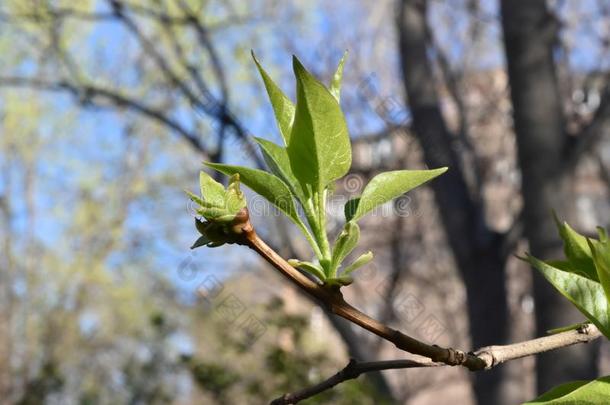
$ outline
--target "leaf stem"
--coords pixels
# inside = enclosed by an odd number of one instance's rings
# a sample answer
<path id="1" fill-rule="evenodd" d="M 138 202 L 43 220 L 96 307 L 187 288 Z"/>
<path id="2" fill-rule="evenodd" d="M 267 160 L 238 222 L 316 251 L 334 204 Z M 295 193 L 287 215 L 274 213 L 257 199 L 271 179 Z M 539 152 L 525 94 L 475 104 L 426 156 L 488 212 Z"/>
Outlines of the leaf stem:
<path id="1" fill-rule="evenodd" d="M 319 200 L 318 196 L 314 194 L 311 198 L 301 203 L 303 209 L 308 223 L 313 233 L 313 237 L 315 240 L 315 246 L 317 247 L 316 254 L 319 261 L 330 257 L 328 242 L 326 234 L 325 225 L 320 222 L 319 207 Z"/>
<path id="2" fill-rule="evenodd" d="M 323 192 L 318 194 L 318 212 L 319 228 L 319 233 L 321 252 L 324 259 L 330 261 L 332 257 L 330 247 L 326 230 L 326 205 L 327 189 L 325 188 Z"/>
<path id="3" fill-rule="evenodd" d="M 320 248 L 318 243 L 312 234 L 309 230 L 304 224 L 300 224 L 299 227 L 301 230 L 303 234 L 312 248 L 316 257 L 320 258 L 322 255 Z"/>

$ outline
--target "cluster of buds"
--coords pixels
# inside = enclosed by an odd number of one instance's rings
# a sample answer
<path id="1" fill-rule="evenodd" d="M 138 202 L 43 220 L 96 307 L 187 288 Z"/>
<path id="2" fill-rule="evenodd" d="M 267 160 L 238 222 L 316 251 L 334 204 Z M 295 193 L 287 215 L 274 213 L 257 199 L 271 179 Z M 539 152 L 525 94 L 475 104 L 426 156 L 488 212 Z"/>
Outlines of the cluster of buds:
<path id="1" fill-rule="evenodd" d="M 239 174 L 231 176 L 227 189 L 202 170 L 200 178 L 201 197 L 187 191 L 190 199 L 198 205 L 196 212 L 201 217 L 195 219 L 196 228 L 202 236 L 193 244 L 192 249 L 203 246 L 212 247 L 217 247 L 225 244 L 240 243 L 244 227 L 249 222 L 249 217 L 244 194 L 240 189 Z"/>

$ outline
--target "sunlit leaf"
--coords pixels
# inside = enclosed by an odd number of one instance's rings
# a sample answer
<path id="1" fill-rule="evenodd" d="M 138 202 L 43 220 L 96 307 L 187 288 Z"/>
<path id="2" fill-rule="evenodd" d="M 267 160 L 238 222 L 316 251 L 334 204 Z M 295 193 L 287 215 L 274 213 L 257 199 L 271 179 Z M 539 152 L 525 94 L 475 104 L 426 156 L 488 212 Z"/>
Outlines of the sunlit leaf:
<path id="1" fill-rule="evenodd" d="M 295 107 L 292 102 L 273 81 L 257 60 L 253 51 L 252 56 L 262 78 L 270 100 L 273 108 L 278 127 L 286 145 L 289 144 L 295 112 Z"/>
<path id="2" fill-rule="evenodd" d="M 375 208 L 436 177 L 445 172 L 448 168 L 440 168 L 432 170 L 405 170 L 385 172 L 376 176 L 368 183 L 360 197 L 348 201 L 345 206 L 345 213 L 346 221 L 356 221 Z"/>
<path id="3" fill-rule="evenodd" d="M 332 254 L 332 259 L 330 267 L 334 273 L 338 266 L 342 263 L 346 256 L 356 247 L 360 234 L 359 226 L 353 222 L 347 222 L 342 232 L 337 237 Z"/>
<path id="4" fill-rule="evenodd" d="M 367 251 L 369 252 L 364 253 L 357 258 L 353 263 L 346 267 L 345 267 L 341 273 L 342 276 L 347 276 L 359 268 L 369 263 L 374 257 L 373 253 L 371 251 Z"/>
<path id="5" fill-rule="evenodd" d="M 329 88 L 330 93 L 335 97 L 338 102 L 340 101 L 340 95 L 344 66 L 345 61 L 347 57 L 348 52 L 346 50 L 340 61 L 331 81 Z"/>
<path id="6" fill-rule="evenodd" d="M 225 189 L 223 185 L 216 181 L 209 175 L 205 171 L 200 171 L 200 178 L 199 176 L 201 193 L 203 199 L 217 206 L 224 206 L 225 200 Z"/>
<path id="7" fill-rule="evenodd" d="M 305 198 L 300 185 L 293 173 L 289 161 L 287 149 L 270 141 L 260 138 L 254 137 L 255 141 L 259 144 L 262 153 L 269 170 L 286 183 L 294 194 L 303 201 Z"/>
<path id="8" fill-rule="evenodd" d="M 309 73 L 294 56 L 293 66 L 297 81 L 297 100 L 295 118 L 288 148 L 288 153 L 293 173 L 308 194 L 321 193 L 328 184 L 346 174 L 351 165 L 351 148 L 347 126 L 344 116 L 337 101 L 327 88 Z"/>
<path id="9" fill-rule="evenodd" d="M 548 264 L 528 254 L 526 259 L 530 264 L 541 272 L 544 276 L 557 290 L 574 304 L 591 322 L 595 324 L 606 337 L 610 338 L 610 317 L 609 304 L 601 284 L 583 276 L 575 273 L 568 272 L 555 268 Z"/>
<path id="10" fill-rule="evenodd" d="M 608 403 L 610 396 L 610 376 L 605 376 L 592 381 L 576 381 L 563 384 L 553 388 L 539 397 L 524 404 L 531 405 L 543 404 L 548 405 L 599 405 Z"/>
<path id="11" fill-rule="evenodd" d="M 299 226 L 304 229 L 304 226 L 298 215 L 293 196 L 287 185 L 284 182 L 274 175 L 261 170 L 238 166 L 215 163 L 206 163 L 206 165 L 227 175 L 239 174 L 241 182 L 266 199 L 283 212 Z"/>
<path id="12" fill-rule="evenodd" d="M 599 281 L 597 273 L 594 265 L 590 248 L 587 241 L 587 238 L 573 230 L 567 223 L 556 220 L 560 235 L 563 241 L 565 254 L 571 266 L 569 267 L 570 271 L 581 273 L 592 280 Z"/>

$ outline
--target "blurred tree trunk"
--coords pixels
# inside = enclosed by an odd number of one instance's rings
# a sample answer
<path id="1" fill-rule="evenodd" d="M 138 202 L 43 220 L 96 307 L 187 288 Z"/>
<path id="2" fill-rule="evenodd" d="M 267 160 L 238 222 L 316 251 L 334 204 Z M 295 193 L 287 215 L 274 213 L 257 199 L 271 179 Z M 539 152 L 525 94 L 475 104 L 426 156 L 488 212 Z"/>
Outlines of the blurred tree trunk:
<path id="1" fill-rule="evenodd" d="M 504 40 L 508 69 L 522 183 L 524 230 L 532 252 L 535 256 L 549 259 L 561 257 L 562 246 L 551 213 L 553 209 L 560 211 L 562 202 L 572 197 L 565 192 L 565 179 L 561 178 L 564 150 L 567 141 L 560 95 L 553 57 L 559 23 L 549 11 L 544 0 L 502 0 L 501 5 Z M 595 345 L 579 345 L 556 352 L 540 355 L 537 364 L 538 390 L 542 391 L 568 380 L 593 378 L 596 374 Z M 550 329 L 584 319 L 568 301 L 563 298 L 536 272 L 534 278 L 534 293 L 536 309 L 536 335 L 543 335 Z"/>
<path id="2" fill-rule="evenodd" d="M 509 319 L 504 268 L 506 259 L 503 249 L 503 238 L 487 226 L 484 216 L 484 208 L 479 190 L 472 191 L 467 183 L 460 157 L 455 147 L 458 138 L 448 129 L 441 112 L 435 79 L 427 51 L 429 44 L 426 23 L 426 2 L 421 0 L 402 0 L 399 4 L 398 16 L 399 46 L 405 88 L 412 117 L 412 128 L 422 147 L 427 165 L 431 168 L 446 166 L 450 168 L 448 172 L 431 183 L 448 240 L 461 275 L 464 281 L 467 294 L 467 307 L 473 347 L 504 343 L 507 338 Z M 510 397 L 508 390 L 503 391 L 503 368 L 496 368 L 491 371 L 476 374 L 474 382 L 475 394 L 479 404 L 512 404 L 516 401 Z"/>

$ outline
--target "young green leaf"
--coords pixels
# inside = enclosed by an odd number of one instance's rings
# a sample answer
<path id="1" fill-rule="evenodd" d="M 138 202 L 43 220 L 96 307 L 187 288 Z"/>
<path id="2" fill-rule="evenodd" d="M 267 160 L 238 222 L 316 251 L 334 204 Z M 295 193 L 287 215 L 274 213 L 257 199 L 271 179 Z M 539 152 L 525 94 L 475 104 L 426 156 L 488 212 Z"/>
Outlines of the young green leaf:
<path id="1" fill-rule="evenodd" d="M 579 234 L 575 231 L 565 222 L 562 223 L 555 217 L 559 232 L 563 241 L 565 254 L 574 272 L 581 273 L 592 280 L 599 281 L 598 277 L 592 257 L 591 250 L 587 242 L 587 238 Z"/>
<path id="2" fill-rule="evenodd" d="M 331 271 L 331 276 L 334 276 L 338 267 L 352 250 L 356 247 L 360 234 L 359 226 L 354 222 L 347 222 L 342 232 L 338 235 L 333 249 L 330 267 Z"/>
<path id="3" fill-rule="evenodd" d="M 242 182 L 254 191 L 262 196 L 283 212 L 298 225 L 302 225 L 295 206 L 293 196 L 286 184 L 274 175 L 261 170 L 238 166 L 215 163 L 204 163 L 209 167 L 228 175 L 239 174 Z"/>
<path id="4" fill-rule="evenodd" d="M 241 209 L 246 207 L 246 202 L 245 197 L 241 191 L 239 186 L 240 182 L 240 177 L 238 173 L 236 173 L 231 176 L 227 190 L 225 194 L 225 206 L 229 213 L 238 213 Z"/>
<path id="5" fill-rule="evenodd" d="M 211 242 L 209 238 L 207 236 L 203 235 L 197 239 L 197 240 L 190 248 L 190 249 L 194 249 L 199 247 L 204 246 Z"/>
<path id="6" fill-rule="evenodd" d="M 292 102 L 273 81 L 267 73 L 262 67 L 256 57 L 252 50 L 252 56 L 262 78 L 270 100 L 273 108 L 278 127 L 286 145 L 289 144 L 295 113 L 295 107 Z"/>
<path id="7" fill-rule="evenodd" d="M 191 200 L 201 206 L 205 206 L 210 205 L 208 206 L 213 206 L 212 204 L 205 201 L 200 197 L 196 195 L 188 190 L 184 190 Z"/>
<path id="8" fill-rule="evenodd" d="M 328 184 L 344 176 L 351 166 L 351 146 L 346 122 L 338 102 L 328 89 L 308 72 L 297 59 L 293 56 L 293 66 L 297 81 L 297 102 L 294 122 L 288 146 L 288 153 L 293 172 L 308 195 L 321 194 Z"/>
<path id="9" fill-rule="evenodd" d="M 385 172 L 374 177 L 366 186 L 360 198 L 353 199 L 348 201 L 345 206 L 345 213 L 346 221 L 356 221 L 375 208 L 432 179 L 445 172 L 447 167 L 430 170 L 405 170 Z"/>
<path id="10" fill-rule="evenodd" d="M 321 266 L 317 264 L 305 261 L 301 261 L 296 259 L 289 259 L 288 262 L 291 266 L 304 270 L 315 276 L 322 281 L 326 280 L 326 276 Z"/>
<path id="11" fill-rule="evenodd" d="M 595 324 L 606 337 L 610 338 L 610 310 L 609 303 L 600 284 L 578 274 L 568 272 L 555 268 L 548 264 L 528 254 L 525 259 L 534 267 L 540 271 L 543 275 L 556 289 L 576 306 L 591 322 Z"/>
<path id="12" fill-rule="evenodd" d="M 331 81 L 329 88 L 330 93 L 336 98 L 337 102 L 341 101 L 340 100 L 340 93 L 343 73 L 344 65 L 348 53 L 346 49 L 340 61 Z"/>
<path id="13" fill-rule="evenodd" d="M 216 206 L 224 206 L 225 202 L 225 190 L 224 186 L 220 183 L 216 181 L 209 175 L 205 171 L 200 171 L 200 175 L 199 179 L 200 183 L 201 194 L 204 200 L 209 202 Z"/>
<path id="14" fill-rule="evenodd" d="M 324 283 L 325 287 L 332 287 L 330 288 L 346 286 L 352 284 L 354 280 L 351 276 L 344 276 L 342 275 L 340 276 L 326 279 Z"/>
<path id="15" fill-rule="evenodd" d="M 284 181 L 295 195 L 303 202 L 305 198 L 299 183 L 293 173 L 290 164 L 288 156 L 287 149 L 270 141 L 260 138 L 254 137 L 255 141 L 258 143 L 266 163 L 270 171 Z"/>
<path id="16" fill-rule="evenodd" d="M 590 405 L 603 404 L 607 403 L 610 396 L 610 376 L 606 376 L 590 381 L 575 381 L 566 383 L 553 388 L 539 397 L 531 401 L 525 403 L 522 405 Z"/>
<path id="17" fill-rule="evenodd" d="M 373 253 L 370 251 L 367 252 L 361 255 L 351 264 L 349 266 L 345 267 L 341 273 L 341 276 L 347 276 L 357 269 L 365 265 L 371 261 L 374 257 Z"/>

